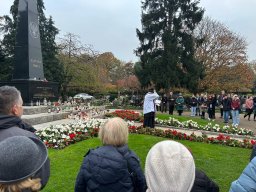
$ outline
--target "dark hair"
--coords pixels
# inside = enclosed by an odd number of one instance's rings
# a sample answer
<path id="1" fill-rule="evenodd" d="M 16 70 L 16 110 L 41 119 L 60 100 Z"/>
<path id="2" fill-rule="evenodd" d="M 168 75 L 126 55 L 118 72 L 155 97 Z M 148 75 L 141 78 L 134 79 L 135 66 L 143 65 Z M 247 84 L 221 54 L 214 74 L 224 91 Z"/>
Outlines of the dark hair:
<path id="1" fill-rule="evenodd" d="M 6 114 L 6 115 L 10 113 L 10 111 L 13 106 L 14 105 L 18 103 L 20 96 L 21 95 L 19 90 L 12 86 L 4 86 L 0 87 L 0 114 Z"/>
<path id="2" fill-rule="evenodd" d="M 153 88 L 149 88 L 148 91 L 148 92 L 152 92 L 153 94 L 154 90 Z"/>

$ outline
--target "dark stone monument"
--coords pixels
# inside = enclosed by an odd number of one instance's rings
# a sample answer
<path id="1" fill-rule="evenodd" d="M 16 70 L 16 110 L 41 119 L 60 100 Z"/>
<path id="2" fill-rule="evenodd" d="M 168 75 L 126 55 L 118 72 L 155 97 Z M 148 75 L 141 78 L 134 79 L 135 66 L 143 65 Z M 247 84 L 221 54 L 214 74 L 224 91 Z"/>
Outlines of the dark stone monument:
<path id="1" fill-rule="evenodd" d="M 18 11 L 18 17 L 16 37 L 14 71 L 12 81 L 8 82 L 1 82 L 1 85 L 9 85 L 14 86 L 21 91 L 21 94 L 24 101 L 25 105 L 29 105 L 32 100 L 42 99 L 45 98 L 49 99 L 53 99 L 58 97 L 58 83 L 54 82 L 49 82 L 45 79 L 44 75 L 42 57 L 40 36 L 37 5 L 37 0 L 19 0 Z"/>

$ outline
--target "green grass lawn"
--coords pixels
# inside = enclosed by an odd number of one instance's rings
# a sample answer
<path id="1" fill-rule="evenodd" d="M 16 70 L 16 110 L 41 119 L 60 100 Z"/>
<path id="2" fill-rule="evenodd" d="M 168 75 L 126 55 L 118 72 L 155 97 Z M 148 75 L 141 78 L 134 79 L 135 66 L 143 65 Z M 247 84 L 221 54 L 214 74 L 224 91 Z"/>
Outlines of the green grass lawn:
<path id="1" fill-rule="evenodd" d="M 196 167 L 206 172 L 208 176 L 215 180 L 220 187 L 220 191 L 225 192 L 229 190 L 230 184 L 232 181 L 238 178 L 242 171 L 248 163 L 251 150 L 240 148 L 234 148 L 225 146 L 185 141 L 179 141 L 192 150 L 196 163 Z M 86 140 L 69 146 L 62 150 L 49 149 L 49 155 L 51 162 L 51 176 L 49 181 L 43 192 L 55 192 L 59 191 L 66 192 L 70 192 L 74 191 L 75 179 L 83 159 L 84 154 L 91 148 L 94 148 L 101 145 L 98 138 L 95 138 Z M 140 157 L 143 170 L 144 168 L 146 156 L 150 148 L 156 143 L 166 139 L 158 137 L 133 134 L 129 136 L 129 147 Z"/>

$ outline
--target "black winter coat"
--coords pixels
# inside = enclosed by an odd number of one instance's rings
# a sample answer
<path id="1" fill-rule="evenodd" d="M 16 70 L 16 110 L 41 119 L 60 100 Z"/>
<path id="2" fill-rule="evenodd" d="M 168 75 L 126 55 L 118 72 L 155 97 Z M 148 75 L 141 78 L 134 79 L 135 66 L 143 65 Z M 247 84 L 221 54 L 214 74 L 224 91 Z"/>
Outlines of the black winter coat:
<path id="1" fill-rule="evenodd" d="M 133 152 L 129 150 L 127 145 L 125 145 L 121 147 L 107 146 L 103 146 L 93 150 L 89 150 L 87 154 L 84 159 L 76 180 L 75 191 L 76 192 L 133 192 L 134 188 L 132 180 L 128 169 L 127 161 L 124 157 L 124 153 L 128 156 L 130 169 L 134 172 L 136 176 L 136 180 L 135 184 L 137 187 L 138 191 L 143 192 L 147 190 L 145 178 L 139 163 L 138 157 Z"/>
<path id="2" fill-rule="evenodd" d="M 219 192 L 219 188 L 217 184 L 208 177 L 204 172 L 197 169 L 196 170 L 195 179 L 193 187 L 191 191 L 192 192 Z"/>
<path id="3" fill-rule="evenodd" d="M 230 98 L 226 98 L 222 100 L 223 110 L 224 111 L 230 111 L 231 109 L 231 99 Z"/>

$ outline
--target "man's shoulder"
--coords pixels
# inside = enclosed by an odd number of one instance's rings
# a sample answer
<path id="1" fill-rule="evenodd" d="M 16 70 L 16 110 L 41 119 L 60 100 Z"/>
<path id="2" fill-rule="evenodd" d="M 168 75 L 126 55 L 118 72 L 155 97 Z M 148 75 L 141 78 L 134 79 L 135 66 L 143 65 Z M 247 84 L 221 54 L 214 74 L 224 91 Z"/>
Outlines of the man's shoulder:
<path id="1" fill-rule="evenodd" d="M 15 126 L 8 128 L 4 129 L 0 129 L 0 140 L 2 140 L 8 137 L 17 136 L 24 136 L 31 137 L 35 137 L 37 136 L 33 133 L 20 128 L 16 126 Z"/>

